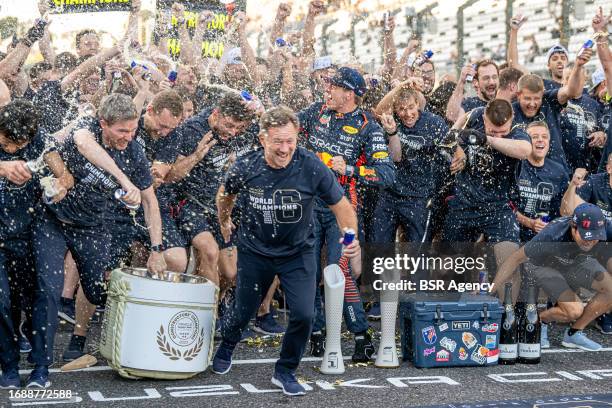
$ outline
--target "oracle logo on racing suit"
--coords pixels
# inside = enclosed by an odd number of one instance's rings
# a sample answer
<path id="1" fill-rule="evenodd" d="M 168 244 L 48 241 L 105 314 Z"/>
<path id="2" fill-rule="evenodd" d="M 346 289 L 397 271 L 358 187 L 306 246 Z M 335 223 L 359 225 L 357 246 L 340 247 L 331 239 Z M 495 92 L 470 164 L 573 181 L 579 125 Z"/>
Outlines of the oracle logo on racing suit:
<path id="1" fill-rule="evenodd" d="M 353 157 L 354 153 L 352 146 L 346 147 L 343 143 L 339 141 L 336 143 L 331 143 L 328 141 L 318 138 L 315 136 L 310 136 L 309 140 L 313 147 L 318 151 L 324 150 L 335 155 L 342 156 L 346 158 Z"/>

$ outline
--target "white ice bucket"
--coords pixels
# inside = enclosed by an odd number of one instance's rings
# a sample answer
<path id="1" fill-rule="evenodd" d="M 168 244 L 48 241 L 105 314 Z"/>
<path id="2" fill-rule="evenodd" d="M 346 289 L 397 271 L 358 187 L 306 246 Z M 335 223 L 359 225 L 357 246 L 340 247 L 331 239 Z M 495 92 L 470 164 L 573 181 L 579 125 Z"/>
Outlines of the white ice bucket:
<path id="1" fill-rule="evenodd" d="M 108 360 L 109 365 L 124 377 L 134 379 L 144 377 L 162 379 L 183 379 L 191 377 L 207 369 L 212 357 L 218 292 L 217 286 L 206 279 L 201 277 L 165 271 L 163 277 L 151 276 L 145 268 L 120 268 L 112 271 L 108 289 L 108 295 L 102 329 L 100 344 L 101 355 Z"/>

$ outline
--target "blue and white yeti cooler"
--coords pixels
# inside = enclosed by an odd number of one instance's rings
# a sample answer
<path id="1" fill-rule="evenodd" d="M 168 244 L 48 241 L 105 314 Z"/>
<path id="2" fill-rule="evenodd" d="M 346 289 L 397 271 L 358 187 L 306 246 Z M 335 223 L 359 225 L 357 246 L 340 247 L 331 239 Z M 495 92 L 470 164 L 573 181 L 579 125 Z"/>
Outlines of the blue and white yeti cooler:
<path id="1" fill-rule="evenodd" d="M 499 355 L 499 340 L 503 308 L 498 299 L 490 296 L 464 293 L 449 293 L 422 292 L 400 296 L 399 310 L 403 361 L 412 361 L 417 368 L 460 366 L 481 366 L 497 364 Z"/>

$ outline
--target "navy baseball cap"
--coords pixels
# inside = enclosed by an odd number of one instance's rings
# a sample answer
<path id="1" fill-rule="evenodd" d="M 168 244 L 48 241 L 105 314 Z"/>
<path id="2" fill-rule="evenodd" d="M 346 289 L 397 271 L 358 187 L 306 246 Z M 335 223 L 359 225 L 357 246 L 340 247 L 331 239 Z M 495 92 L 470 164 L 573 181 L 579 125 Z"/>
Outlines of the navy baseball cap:
<path id="1" fill-rule="evenodd" d="M 347 67 L 341 67 L 331 79 L 330 83 L 352 91 L 358 96 L 363 96 L 366 91 L 366 83 L 362 75 L 357 71 L 351 68 Z"/>
<path id="2" fill-rule="evenodd" d="M 605 218 L 600 208 L 594 204 L 584 203 L 574 209 L 573 220 L 582 239 L 587 240 L 594 240 L 603 241 L 607 240 L 606 222 Z"/>

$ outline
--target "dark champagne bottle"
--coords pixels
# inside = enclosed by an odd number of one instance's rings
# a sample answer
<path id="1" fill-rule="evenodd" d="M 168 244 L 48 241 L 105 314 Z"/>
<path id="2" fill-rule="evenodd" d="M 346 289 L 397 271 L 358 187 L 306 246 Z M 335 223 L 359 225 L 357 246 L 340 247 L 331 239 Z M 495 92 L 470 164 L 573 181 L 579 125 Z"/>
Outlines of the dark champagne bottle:
<path id="1" fill-rule="evenodd" d="M 537 294 L 535 285 L 530 285 L 528 289 L 528 294 L 525 315 L 521 322 L 519 337 L 518 358 L 518 363 L 531 364 L 539 364 L 541 355 L 540 343 L 541 329 L 541 323 L 537 309 Z"/>
<path id="2" fill-rule="evenodd" d="M 504 310 L 502 318 L 502 327 L 500 332 L 499 351 L 500 349 L 499 360 L 499 364 L 511 365 L 516 363 L 518 356 L 518 329 L 517 318 L 512 301 L 512 283 L 508 282 L 505 286 L 504 306 Z"/>

